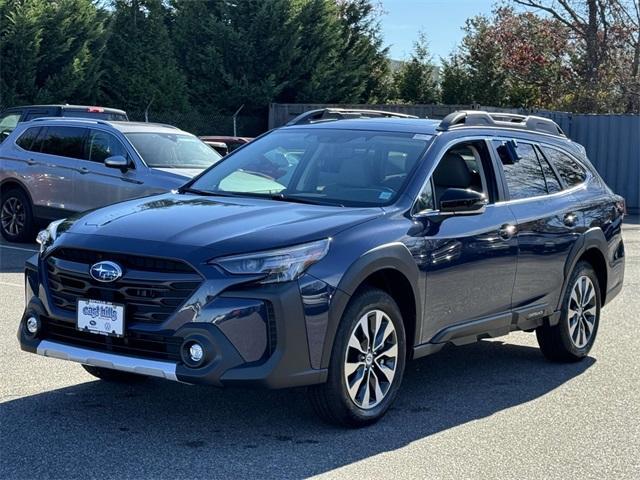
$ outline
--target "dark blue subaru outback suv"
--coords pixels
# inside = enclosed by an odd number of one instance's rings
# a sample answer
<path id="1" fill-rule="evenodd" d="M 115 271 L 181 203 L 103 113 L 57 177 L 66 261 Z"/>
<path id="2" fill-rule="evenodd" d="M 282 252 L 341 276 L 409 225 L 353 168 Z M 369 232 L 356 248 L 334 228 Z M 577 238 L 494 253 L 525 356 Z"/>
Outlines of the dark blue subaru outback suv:
<path id="1" fill-rule="evenodd" d="M 626 204 L 600 178 L 580 146 L 567 139 L 555 123 L 547 119 L 472 111 L 453 113 L 442 121 L 405 118 L 334 119 L 288 126 L 271 132 L 241 148 L 175 192 L 116 204 L 53 223 L 38 236 L 42 251 L 26 263 L 26 307 L 18 332 L 22 350 L 81 363 L 92 375 L 109 380 L 131 380 L 151 375 L 185 383 L 224 386 L 251 384 L 271 388 L 308 386 L 314 408 L 326 421 L 353 426 L 367 425 L 382 417 L 398 393 L 406 361 L 433 353 L 447 344 L 458 345 L 519 330 L 535 332 L 543 355 L 553 361 L 578 361 L 588 354 L 596 338 L 601 310 L 622 289 L 625 252 L 620 230 Z"/>

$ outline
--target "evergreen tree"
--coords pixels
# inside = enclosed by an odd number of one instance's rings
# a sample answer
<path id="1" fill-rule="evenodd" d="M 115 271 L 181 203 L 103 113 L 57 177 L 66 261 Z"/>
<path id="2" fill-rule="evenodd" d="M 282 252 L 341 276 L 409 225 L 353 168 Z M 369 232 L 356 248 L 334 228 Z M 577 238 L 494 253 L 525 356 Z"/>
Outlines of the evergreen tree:
<path id="1" fill-rule="evenodd" d="M 464 104 L 472 103 L 473 99 L 471 94 L 472 88 L 470 75 L 459 54 L 454 53 L 447 59 L 441 59 L 442 65 L 440 79 L 440 83 L 442 102 L 449 105 Z"/>
<path id="2" fill-rule="evenodd" d="M 92 0 L 61 0 L 54 2 L 43 0 L 6 0 L 0 3 L 0 72 L 1 102 L 5 105 L 32 103 L 82 102 L 94 99 L 96 95 L 96 86 L 100 71 L 100 59 L 104 45 L 104 25 L 107 14 L 97 8 Z"/>
<path id="3" fill-rule="evenodd" d="M 113 18 L 104 59 L 104 73 L 101 84 L 103 101 L 110 105 L 131 110 L 136 117 L 148 108 L 154 111 L 183 111 L 187 106 L 187 98 L 184 77 L 178 68 L 167 26 L 167 9 L 161 0 L 115 0 Z"/>
<path id="4" fill-rule="evenodd" d="M 405 102 L 411 103 L 428 104 L 436 103 L 439 99 L 439 94 L 436 76 L 436 67 L 433 65 L 431 56 L 429 52 L 427 39 L 425 33 L 420 33 L 418 39 L 414 44 L 414 50 L 410 60 L 404 64 L 398 71 L 395 76 L 396 91 L 399 99 Z"/>

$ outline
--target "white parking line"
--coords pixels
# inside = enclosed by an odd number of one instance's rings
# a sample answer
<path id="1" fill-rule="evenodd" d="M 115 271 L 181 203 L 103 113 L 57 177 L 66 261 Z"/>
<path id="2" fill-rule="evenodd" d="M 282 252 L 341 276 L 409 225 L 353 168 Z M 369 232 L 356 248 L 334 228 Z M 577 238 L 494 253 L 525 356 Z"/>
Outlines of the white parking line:
<path id="1" fill-rule="evenodd" d="M 16 250 L 32 252 L 37 253 L 38 251 L 39 250 L 25 248 L 21 247 L 10 246 L 2 244 L 0 244 L 0 249 L 4 249 L 4 248 L 8 249 L 12 249 Z"/>
<path id="2" fill-rule="evenodd" d="M 17 284 L 6 282 L 0 281 L 0 285 L 10 286 L 20 288 L 24 288 L 24 285 Z"/>

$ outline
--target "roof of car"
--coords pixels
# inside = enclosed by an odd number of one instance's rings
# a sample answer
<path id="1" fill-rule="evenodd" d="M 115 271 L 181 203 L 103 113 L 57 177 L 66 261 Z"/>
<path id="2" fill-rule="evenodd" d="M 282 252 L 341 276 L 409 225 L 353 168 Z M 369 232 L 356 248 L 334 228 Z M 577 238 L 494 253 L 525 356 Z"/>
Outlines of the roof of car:
<path id="1" fill-rule="evenodd" d="M 360 119 L 346 119 L 321 122 L 310 124 L 294 125 L 283 127 L 285 129 L 303 129 L 308 128 L 319 129 L 343 129 L 364 130 L 413 133 L 426 134 L 433 135 L 437 133 L 437 128 L 440 124 L 440 120 L 406 118 L 364 118 Z"/>
<path id="2" fill-rule="evenodd" d="M 167 124 L 123 121 L 113 121 L 98 119 L 74 117 L 41 117 L 26 123 L 35 124 L 39 124 L 45 122 L 58 124 L 83 126 L 100 125 L 107 125 L 123 133 L 141 133 L 145 132 L 164 133 L 173 133 L 190 134 L 187 132 L 183 131 L 176 127 Z"/>
<path id="3" fill-rule="evenodd" d="M 9 111 L 20 110 L 28 108 L 50 108 L 52 107 L 70 109 L 85 109 L 98 108 L 112 113 L 116 113 L 127 114 L 124 110 L 108 107 L 79 105 L 61 104 L 39 104 L 37 105 L 25 105 L 10 107 L 5 109 L 5 111 Z"/>

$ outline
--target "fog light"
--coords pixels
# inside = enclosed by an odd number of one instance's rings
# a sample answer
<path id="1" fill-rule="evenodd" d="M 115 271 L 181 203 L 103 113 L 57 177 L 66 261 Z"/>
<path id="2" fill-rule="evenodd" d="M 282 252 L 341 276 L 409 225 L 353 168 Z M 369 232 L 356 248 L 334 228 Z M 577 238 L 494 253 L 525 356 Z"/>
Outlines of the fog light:
<path id="1" fill-rule="evenodd" d="M 204 351 L 202 347 L 199 343 L 193 343 L 189 348 L 189 352 L 190 360 L 197 364 L 199 362 L 203 359 L 204 355 Z"/>
<path id="2" fill-rule="evenodd" d="M 38 332 L 39 328 L 39 323 L 37 319 L 37 318 L 32 316 L 27 319 L 26 324 L 26 328 L 29 333 L 33 335 L 34 335 Z"/>

